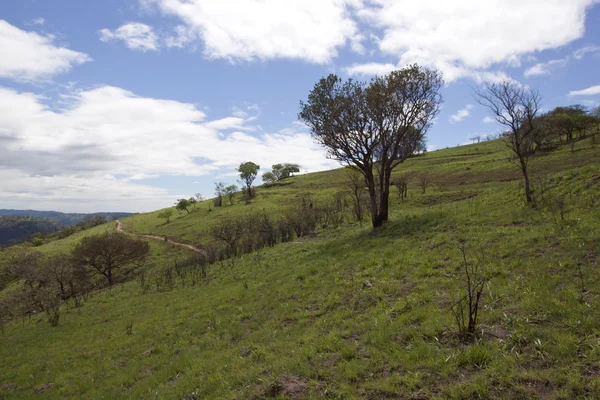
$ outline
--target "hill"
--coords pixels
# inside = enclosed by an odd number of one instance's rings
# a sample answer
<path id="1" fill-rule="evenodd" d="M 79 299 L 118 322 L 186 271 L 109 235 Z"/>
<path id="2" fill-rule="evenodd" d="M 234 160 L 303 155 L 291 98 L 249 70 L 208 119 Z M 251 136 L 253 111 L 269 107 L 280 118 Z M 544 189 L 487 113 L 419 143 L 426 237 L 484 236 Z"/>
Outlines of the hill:
<path id="1" fill-rule="evenodd" d="M 389 223 L 374 231 L 352 219 L 347 209 L 340 218 L 321 219 L 316 233 L 211 264 L 203 281 L 196 284 L 169 261 L 193 255 L 193 251 L 151 238 L 153 256 L 140 278 L 94 294 L 80 307 L 63 305 L 59 325 L 52 328 L 41 314 L 7 324 L 0 336 L 0 395 L 9 398 L 225 398 L 371 398 L 594 398 L 600 390 L 600 354 L 598 350 L 600 277 L 596 274 L 600 244 L 600 151 L 590 140 L 537 156 L 532 165 L 539 200 L 536 209 L 524 206 L 520 176 L 502 142 L 494 141 L 433 152 L 406 161 L 395 173 L 408 179 L 408 198 L 393 197 Z M 165 236 L 206 249 L 219 242 L 213 230 L 227 220 L 239 220 L 259 213 L 278 219 L 308 199 L 315 208 L 332 209 L 346 187 L 342 169 L 289 178 L 278 185 L 257 188 L 257 197 L 247 205 L 238 198 L 232 206 L 209 207 L 210 201 L 199 203 L 190 213 L 176 212 L 169 223 L 158 217 L 158 212 L 128 216 L 121 223 L 129 233 Z M 465 341 L 458 333 L 454 306 L 465 294 L 465 271 L 476 267 L 483 284 L 477 338 Z M 43 252 L 56 254 L 69 249 L 84 236 L 117 228 L 111 222 L 38 247 Z M 17 287 L 15 281 L 3 291 Z"/>
<path id="2" fill-rule="evenodd" d="M 116 218 L 122 218 L 131 214 L 132 213 L 116 212 L 79 213 L 65 213 L 54 211 L 23 210 L 6 209 L 0 209 L 0 216 L 17 216 L 30 217 L 38 219 L 43 219 L 57 222 L 63 226 L 68 226 L 75 225 L 80 222 L 83 222 L 86 217 L 104 216 L 109 220 Z"/>
<path id="3" fill-rule="evenodd" d="M 49 233 L 56 232 L 62 228 L 59 222 L 29 217 L 18 217 L 0 216 L 0 246 L 12 244 L 29 238 L 33 234 L 38 232 L 45 233 Z"/>

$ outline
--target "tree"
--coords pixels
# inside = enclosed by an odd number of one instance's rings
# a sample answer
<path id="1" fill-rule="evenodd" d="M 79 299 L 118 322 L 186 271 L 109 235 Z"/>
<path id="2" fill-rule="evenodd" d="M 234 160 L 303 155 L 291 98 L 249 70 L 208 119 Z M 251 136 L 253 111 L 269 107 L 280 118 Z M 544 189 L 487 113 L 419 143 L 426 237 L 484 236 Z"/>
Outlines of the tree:
<path id="1" fill-rule="evenodd" d="M 223 197 L 225 194 L 225 184 L 222 182 L 215 182 L 215 196 L 214 203 L 215 207 L 221 207 L 223 204 Z"/>
<path id="2" fill-rule="evenodd" d="M 380 227 L 388 218 L 390 179 L 393 170 L 406 159 L 416 154 L 423 146 L 425 135 L 439 109 L 442 98 L 439 92 L 443 84 L 443 79 L 438 71 L 412 65 L 384 76 L 376 77 L 368 83 L 349 80 L 345 82 L 334 74 L 320 80 L 309 94 L 307 102 L 300 102 L 299 119 L 310 127 L 313 138 L 328 150 L 328 156 L 345 164 L 356 167 L 363 175 L 369 194 L 373 227 Z"/>
<path id="3" fill-rule="evenodd" d="M 238 190 L 238 187 L 235 185 L 230 185 L 224 188 L 224 193 L 228 198 L 231 206 L 232 204 L 233 206 L 233 201 L 235 194 Z"/>
<path id="4" fill-rule="evenodd" d="M 354 215 L 358 221 L 362 224 L 364 211 L 365 197 L 365 188 L 364 181 L 363 177 L 359 171 L 354 168 L 347 168 L 347 178 L 346 185 L 350 191 L 353 203 L 353 211 Z"/>
<path id="5" fill-rule="evenodd" d="M 272 166 L 272 172 L 278 181 L 290 177 L 294 173 L 298 173 L 300 168 L 298 164 L 283 163 L 285 164 L 276 164 Z"/>
<path id="6" fill-rule="evenodd" d="M 196 202 L 199 202 L 197 203 L 202 202 L 205 200 L 205 199 L 201 193 L 197 193 L 194 195 Z"/>
<path id="7" fill-rule="evenodd" d="M 277 179 L 276 175 L 272 172 L 267 172 L 262 175 L 262 181 L 266 184 L 272 184 L 277 181 Z"/>
<path id="8" fill-rule="evenodd" d="M 189 208 L 191 205 L 188 199 L 178 199 L 178 200 L 175 207 L 176 209 L 182 211 L 184 210 L 188 213 L 186 214 L 190 214 Z"/>
<path id="9" fill-rule="evenodd" d="M 146 242 L 131 238 L 127 235 L 119 232 L 112 232 L 103 234 L 85 237 L 76 245 L 72 252 L 72 256 L 77 265 L 91 268 L 106 278 L 111 287 L 114 280 L 114 274 L 117 269 L 143 262 L 149 253 L 149 246 Z"/>
<path id="10" fill-rule="evenodd" d="M 216 239 L 225 242 L 228 246 L 229 251 L 232 256 L 236 256 L 238 252 L 239 243 L 243 236 L 244 232 L 244 225 L 242 221 L 233 219 L 223 219 L 211 228 L 211 235 Z"/>
<path id="11" fill-rule="evenodd" d="M 530 183 L 529 168 L 530 161 L 538 148 L 536 144 L 535 136 L 537 131 L 535 121 L 539 111 L 541 102 L 541 96 L 535 89 L 523 87 L 509 79 L 498 83 L 489 83 L 482 87 L 478 87 L 475 92 L 476 101 L 489 110 L 498 123 L 504 126 L 508 129 L 504 136 L 505 143 L 515 155 L 524 178 L 526 200 L 528 204 L 533 204 L 534 200 Z"/>
<path id="12" fill-rule="evenodd" d="M 83 220 L 87 226 L 92 227 L 94 227 L 105 223 L 109 220 L 105 217 L 107 216 L 99 215 L 84 215 Z"/>
<path id="13" fill-rule="evenodd" d="M 170 218 L 173 214 L 173 210 L 170 208 L 162 211 L 158 214 L 158 218 L 163 219 L 165 219 L 165 223 L 169 223 L 170 222 Z"/>
<path id="14" fill-rule="evenodd" d="M 260 168 L 260 166 L 252 162 L 248 161 L 248 162 L 241 163 L 237 170 L 240 174 L 240 177 L 246 191 L 248 197 L 253 197 L 252 184 L 256 177 Z"/>

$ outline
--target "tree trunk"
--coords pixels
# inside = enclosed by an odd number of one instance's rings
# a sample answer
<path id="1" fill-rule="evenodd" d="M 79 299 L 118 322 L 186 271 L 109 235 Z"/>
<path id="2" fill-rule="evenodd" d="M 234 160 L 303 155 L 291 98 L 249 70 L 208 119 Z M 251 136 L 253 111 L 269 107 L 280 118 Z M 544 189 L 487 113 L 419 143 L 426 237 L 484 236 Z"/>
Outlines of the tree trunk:
<path id="1" fill-rule="evenodd" d="M 521 167 L 525 182 L 525 191 L 527 204 L 529 205 L 533 204 L 533 196 L 530 184 L 529 173 L 528 175 L 527 165 L 523 162 L 525 161 L 521 160 Z"/>

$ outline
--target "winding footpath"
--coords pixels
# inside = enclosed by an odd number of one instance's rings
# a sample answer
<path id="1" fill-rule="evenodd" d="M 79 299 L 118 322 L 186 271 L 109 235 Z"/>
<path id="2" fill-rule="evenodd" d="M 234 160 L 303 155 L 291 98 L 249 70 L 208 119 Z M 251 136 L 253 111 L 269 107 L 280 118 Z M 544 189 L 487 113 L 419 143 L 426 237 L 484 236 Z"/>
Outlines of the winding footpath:
<path id="1" fill-rule="evenodd" d="M 139 234 L 127 232 L 123 229 L 123 226 L 120 220 L 116 220 L 116 231 L 123 233 L 129 234 L 135 236 L 153 239 L 163 242 L 171 243 L 171 244 L 191 250 L 197 253 L 205 255 L 204 251 L 192 245 L 184 243 L 168 238 L 161 236 L 144 234 Z"/>

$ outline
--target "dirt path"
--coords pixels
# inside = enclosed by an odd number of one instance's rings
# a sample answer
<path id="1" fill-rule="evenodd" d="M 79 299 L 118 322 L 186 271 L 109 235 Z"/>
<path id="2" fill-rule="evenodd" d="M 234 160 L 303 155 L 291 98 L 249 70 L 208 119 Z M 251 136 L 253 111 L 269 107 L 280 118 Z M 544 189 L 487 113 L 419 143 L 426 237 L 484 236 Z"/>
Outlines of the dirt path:
<path id="1" fill-rule="evenodd" d="M 165 237 L 156 235 L 139 234 L 126 232 L 124 230 L 121 221 L 117 220 L 116 230 L 119 232 L 125 233 L 136 236 L 158 240 L 165 242 L 170 243 L 177 246 L 186 248 L 200 254 L 205 254 L 204 251 L 192 245 L 176 241 L 169 238 L 168 237 L 165 241 Z"/>

